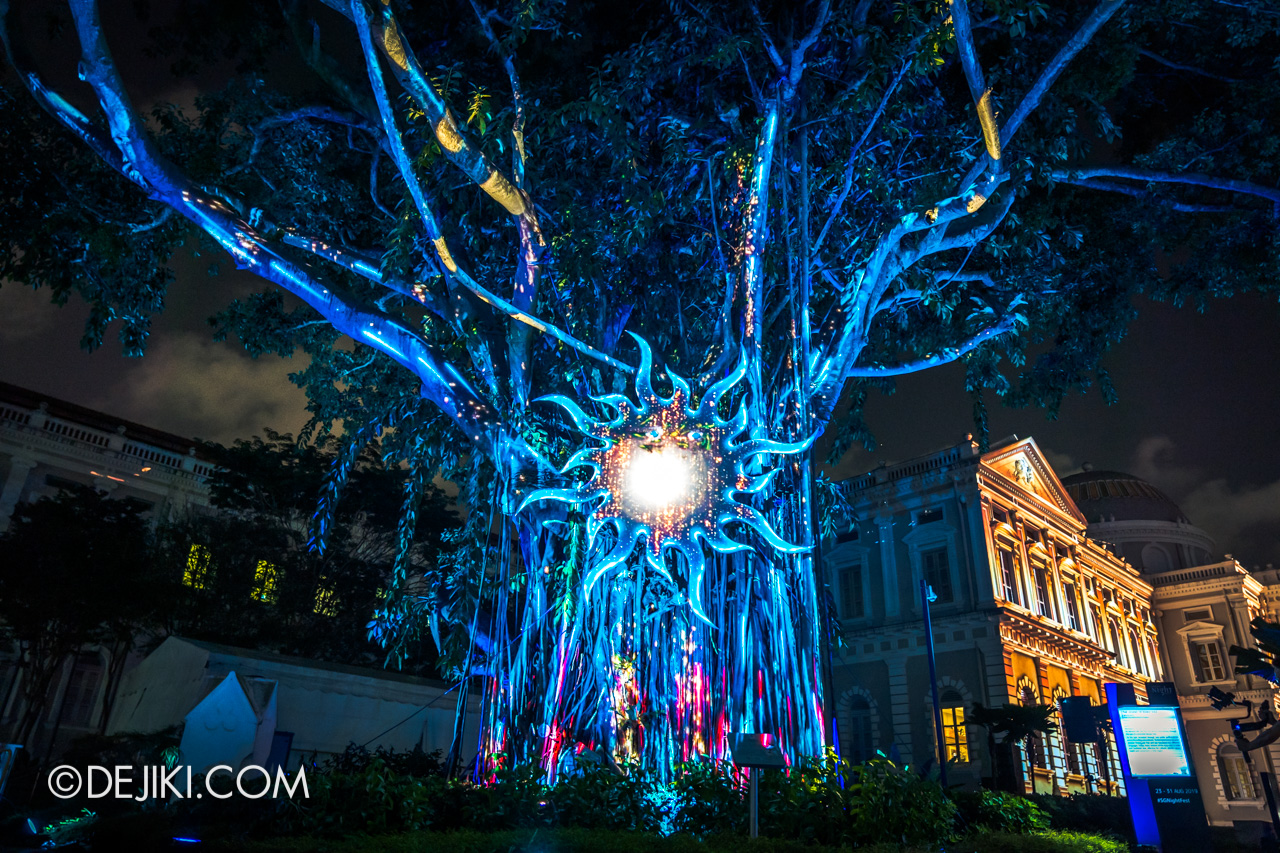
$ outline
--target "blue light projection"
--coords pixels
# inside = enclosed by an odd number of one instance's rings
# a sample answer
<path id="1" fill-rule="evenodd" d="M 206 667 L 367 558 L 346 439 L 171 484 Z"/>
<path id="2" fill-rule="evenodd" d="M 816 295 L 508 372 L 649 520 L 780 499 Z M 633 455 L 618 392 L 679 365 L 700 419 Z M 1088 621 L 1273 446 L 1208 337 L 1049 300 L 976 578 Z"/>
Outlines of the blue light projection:
<path id="1" fill-rule="evenodd" d="M 791 443 L 752 437 L 763 430 L 750 428 L 745 396 L 739 395 L 731 417 L 722 415 L 748 371 L 744 357 L 726 377 L 709 387 L 695 407 L 689 382 L 667 370 L 673 393 L 667 398 L 654 391 L 652 350 L 644 339 L 630 332 L 642 354 L 634 383 L 637 403 L 621 393 L 592 398 L 600 407 L 613 411 L 611 419 L 593 419 L 574 401 L 560 394 L 539 398 L 564 408 L 579 432 L 600 445 L 584 447 L 571 455 L 560 472 L 570 477 L 583 470 L 591 473 L 571 486 L 537 489 L 526 497 L 520 509 L 540 501 L 557 501 L 589 510 L 586 525 L 587 549 L 593 560 L 583 582 L 584 599 L 589 603 L 594 586 L 613 571 L 625 568 L 642 539 L 647 566 L 672 583 L 665 552 L 676 551 L 686 560 L 687 600 L 697 618 L 710 625 L 701 597 L 706 563 L 704 546 L 720 554 L 752 550 L 752 545 L 730 536 L 732 527 L 751 529 L 774 550 L 788 554 L 808 552 L 809 545 L 786 542 L 755 506 L 741 500 L 766 493 L 779 469 L 762 470 L 761 456 L 803 454 L 814 439 Z M 613 534 L 611 547 L 600 548 L 606 528 Z"/>

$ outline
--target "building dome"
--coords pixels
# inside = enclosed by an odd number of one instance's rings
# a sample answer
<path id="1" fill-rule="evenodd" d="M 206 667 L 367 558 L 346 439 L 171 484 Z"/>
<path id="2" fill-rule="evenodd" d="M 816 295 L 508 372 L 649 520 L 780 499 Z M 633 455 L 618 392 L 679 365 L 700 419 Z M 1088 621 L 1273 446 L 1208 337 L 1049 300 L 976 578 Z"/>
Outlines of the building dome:
<path id="1" fill-rule="evenodd" d="M 1115 521 L 1161 521 L 1187 524 L 1188 520 L 1177 505 L 1161 491 L 1145 481 L 1124 473 L 1109 471 L 1086 471 L 1063 478 L 1062 482 L 1075 504 L 1090 524 Z"/>
<path id="2" fill-rule="evenodd" d="M 1148 482 L 1122 472 L 1089 470 L 1086 464 L 1086 471 L 1061 479 L 1069 494 L 1086 521 L 1090 538 L 1109 544 L 1116 553 L 1146 573 L 1155 574 L 1205 564 L 1216 551 L 1216 545 L 1206 533 L 1191 523 L 1175 502 Z"/>

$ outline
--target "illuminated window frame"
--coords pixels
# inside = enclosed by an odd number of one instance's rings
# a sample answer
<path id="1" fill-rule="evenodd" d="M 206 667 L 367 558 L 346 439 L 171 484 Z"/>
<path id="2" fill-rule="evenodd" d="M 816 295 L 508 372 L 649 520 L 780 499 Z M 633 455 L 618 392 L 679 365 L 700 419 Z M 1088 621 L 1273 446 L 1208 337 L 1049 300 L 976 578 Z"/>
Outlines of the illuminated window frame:
<path id="1" fill-rule="evenodd" d="M 256 565 L 251 596 L 253 600 L 270 605 L 276 604 L 278 599 L 278 585 L 279 573 L 277 567 L 272 563 L 266 560 L 259 560 Z"/>
<path id="2" fill-rule="evenodd" d="M 316 614 L 327 617 L 334 617 L 338 615 L 339 601 L 335 591 L 323 577 L 316 589 L 313 611 Z"/>
<path id="3" fill-rule="evenodd" d="M 183 576 L 183 585 L 194 590 L 204 590 L 212 579 L 213 571 L 212 557 L 209 549 L 205 546 L 197 544 L 192 544 L 188 554 Z"/>

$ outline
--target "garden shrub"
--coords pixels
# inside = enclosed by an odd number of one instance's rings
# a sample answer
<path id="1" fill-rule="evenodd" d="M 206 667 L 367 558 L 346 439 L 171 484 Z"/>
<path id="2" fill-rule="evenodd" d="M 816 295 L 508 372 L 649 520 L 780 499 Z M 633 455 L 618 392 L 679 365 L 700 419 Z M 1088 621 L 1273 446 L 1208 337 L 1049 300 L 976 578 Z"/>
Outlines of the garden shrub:
<path id="1" fill-rule="evenodd" d="M 948 839 L 955 833 L 957 809 L 938 782 L 923 776 L 908 768 L 898 766 L 881 757 L 854 767 L 846 780 L 845 799 L 853 844 L 871 844 L 879 842 L 895 842 L 909 845 L 934 844 Z"/>
<path id="2" fill-rule="evenodd" d="M 591 829 L 626 830 L 655 833 L 664 828 L 665 809 L 659 786 L 647 775 L 634 768 L 626 774 L 616 768 L 581 762 L 576 772 L 560 780 L 547 794 L 556 824 Z"/>
<path id="3" fill-rule="evenodd" d="M 473 830 L 448 833 L 426 832 L 376 837 L 370 836 L 341 839 L 293 838 L 251 842 L 222 843 L 210 846 L 210 853 L 602 853 L 812 853 L 848 853 L 849 846 L 808 845 L 794 839 L 715 836 L 700 840 L 688 835 L 660 836 L 642 833 L 601 830 L 560 829 L 552 830 L 512 830 L 486 833 Z M 982 833 L 969 836 L 946 848 L 953 853 L 1128 853 L 1127 845 L 1121 841 L 1073 832 L 1048 831 L 1034 834 Z M 857 853 L 932 853 L 938 850 L 937 843 L 908 846 L 885 842 L 856 848 Z"/>
<path id="4" fill-rule="evenodd" d="M 424 829 L 431 825 L 439 797 L 435 795 L 449 783 L 441 777 L 419 779 L 390 772 L 382 758 L 374 755 L 360 770 L 353 772 L 318 773 L 309 778 L 310 798 L 289 800 L 284 813 L 284 829 L 308 834 L 393 833 Z"/>
<path id="5" fill-rule="evenodd" d="M 1089 832 L 1103 832 L 1131 838 L 1133 833 L 1132 824 L 1127 798 L 1096 794 L 1074 794 L 1067 797 L 1047 795 L 1037 795 L 1031 798 L 1048 814 L 1051 827 L 1055 829 Z"/>
<path id="6" fill-rule="evenodd" d="M 851 827 L 845 804 L 845 793 L 840 784 L 841 773 L 849 774 L 848 767 L 840 762 L 833 750 L 821 758 L 804 759 L 788 772 L 766 771 L 761 774 L 760 789 L 760 830 L 762 834 L 811 842 L 836 845 L 849 843 Z"/>
<path id="7" fill-rule="evenodd" d="M 746 779 L 734 778 L 732 765 L 727 762 L 700 761 L 687 764 L 681 768 L 673 784 L 675 816 L 671 828 L 678 832 L 689 833 L 699 837 L 711 834 L 746 834 L 748 821 L 746 795 Z"/>
<path id="8" fill-rule="evenodd" d="M 1035 802 L 1026 797 L 1003 792 L 982 790 L 978 791 L 961 791 L 953 793 L 952 797 L 958 807 L 962 823 L 969 829 L 981 829 L 993 832 L 1016 833 L 1026 833 L 1050 828 L 1049 814 Z"/>

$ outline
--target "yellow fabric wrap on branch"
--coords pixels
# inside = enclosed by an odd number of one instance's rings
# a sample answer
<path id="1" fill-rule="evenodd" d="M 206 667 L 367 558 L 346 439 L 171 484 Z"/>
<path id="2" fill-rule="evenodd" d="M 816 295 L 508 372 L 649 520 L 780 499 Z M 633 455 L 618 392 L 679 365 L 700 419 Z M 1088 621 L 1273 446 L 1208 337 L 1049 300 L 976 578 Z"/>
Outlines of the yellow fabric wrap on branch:
<path id="1" fill-rule="evenodd" d="M 991 104 L 991 97 L 992 89 L 987 89 L 977 103 L 977 110 L 986 149 L 988 154 L 993 161 L 999 161 L 1001 157 L 1001 147 L 999 130 Z"/>

